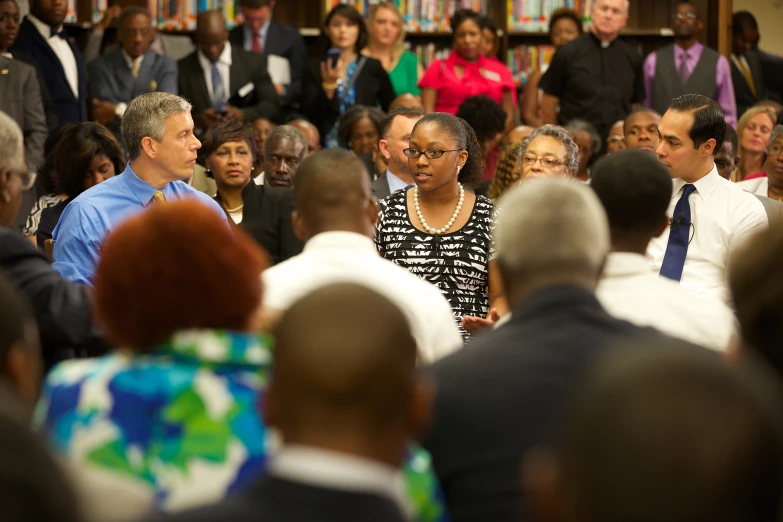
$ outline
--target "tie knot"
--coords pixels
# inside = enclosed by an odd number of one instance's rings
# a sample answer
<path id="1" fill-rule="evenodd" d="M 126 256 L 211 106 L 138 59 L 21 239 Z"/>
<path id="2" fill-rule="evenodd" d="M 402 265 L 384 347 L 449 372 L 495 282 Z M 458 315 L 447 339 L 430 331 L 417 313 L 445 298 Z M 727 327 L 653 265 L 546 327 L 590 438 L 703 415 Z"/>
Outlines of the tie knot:
<path id="1" fill-rule="evenodd" d="M 164 195 L 162 191 L 158 190 L 157 189 L 153 196 L 153 201 L 156 203 L 166 203 L 166 200 Z"/>
<path id="2" fill-rule="evenodd" d="M 696 189 L 695 185 L 691 184 L 685 184 L 683 188 L 683 196 L 684 198 L 688 198 L 692 193 L 696 191 Z"/>

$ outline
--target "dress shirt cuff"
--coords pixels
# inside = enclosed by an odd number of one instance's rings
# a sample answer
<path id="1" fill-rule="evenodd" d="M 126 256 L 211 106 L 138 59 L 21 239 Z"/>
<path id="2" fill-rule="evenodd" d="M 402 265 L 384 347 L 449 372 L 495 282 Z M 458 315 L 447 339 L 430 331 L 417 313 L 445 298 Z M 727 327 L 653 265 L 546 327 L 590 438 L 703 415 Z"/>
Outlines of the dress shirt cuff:
<path id="1" fill-rule="evenodd" d="M 127 108 L 127 104 L 121 102 L 116 105 L 115 110 L 115 114 L 120 118 L 122 118 Z"/>

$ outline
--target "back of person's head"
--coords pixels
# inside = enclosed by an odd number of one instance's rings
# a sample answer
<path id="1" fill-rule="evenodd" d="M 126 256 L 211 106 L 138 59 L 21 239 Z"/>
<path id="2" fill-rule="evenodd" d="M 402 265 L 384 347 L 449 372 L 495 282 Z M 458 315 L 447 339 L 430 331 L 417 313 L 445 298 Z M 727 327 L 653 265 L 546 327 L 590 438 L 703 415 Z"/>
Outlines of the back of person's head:
<path id="1" fill-rule="evenodd" d="M 232 230 L 216 211 L 194 200 L 186 200 L 157 205 L 125 221 L 108 235 L 103 244 L 94 279 L 94 298 L 96 319 L 104 327 L 106 336 L 114 345 L 145 352 L 166 341 L 175 333 L 183 330 L 208 329 L 248 331 L 261 303 L 262 290 L 259 281 L 267 259 L 254 241 L 241 229 Z"/>
<path id="2" fill-rule="evenodd" d="M 15 169 L 23 168 L 24 164 L 24 137 L 20 127 L 17 122 L 5 113 L 0 110 L 0 168 Z"/>
<path id="3" fill-rule="evenodd" d="M 51 453 L 40 436 L 30 427 L 24 407 L 18 402 L 14 392 L 0 385 L 0 506 L 3 522 L 76 522 L 84 520 L 77 498 L 70 481 L 60 464 Z"/>
<path id="4" fill-rule="evenodd" d="M 578 132 L 585 132 L 590 138 L 591 144 L 592 146 L 590 150 L 592 160 L 596 159 L 601 150 L 602 142 L 601 137 L 594 125 L 587 121 L 582 119 L 572 119 L 563 127 L 574 136 Z"/>
<path id="5" fill-rule="evenodd" d="M 492 182 L 489 187 L 487 193 L 487 197 L 494 201 L 498 200 L 509 188 L 520 181 L 522 174 L 520 160 L 522 151 L 524 147 L 522 143 L 517 143 L 509 146 L 501 153 Z"/>
<path id="6" fill-rule="evenodd" d="M 474 130 L 479 143 L 483 146 L 490 142 L 499 143 L 501 136 L 499 136 L 503 131 L 505 127 L 506 114 L 501 105 L 485 95 L 477 95 L 466 98 L 459 107 L 456 116 L 465 120 Z"/>
<path id="7" fill-rule="evenodd" d="M 778 221 L 773 221 L 768 230 L 757 234 L 730 257 L 729 286 L 739 322 L 741 335 L 744 349 L 757 353 L 772 366 L 783 381 L 783 273 L 780 269 L 780 261 L 783 257 L 783 225 Z"/>
<path id="8" fill-rule="evenodd" d="M 55 157 L 53 153 L 63 136 L 67 132 L 72 128 L 78 125 L 77 123 L 67 123 L 57 127 L 48 135 L 44 145 L 44 161 L 39 171 L 37 184 L 42 192 L 42 194 L 53 194 L 57 190 L 56 187 L 54 163 Z"/>
<path id="9" fill-rule="evenodd" d="M 390 111 L 383 120 L 380 127 L 380 139 L 386 139 L 393 124 L 396 118 L 399 117 L 413 119 L 418 119 L 425 115 L 424 114 L 423 110 L 417 107 L 398 106 Z"/>
<path id="10" fill-rule="evenodd" d="M 457 147 L 468 152 L 468 158 L 458 175 L 458 182 L 473 188 L 480 182 L 484 169 L 484 163 L 481 146 L 473 129 L 465 120 L 448 113 L 435 112 L 426 115 L 419 120 L 414 127 L 412 135 L 416 133 L 416 129 L 424 125 L 434 125 L 447 136 L 456 141 Z"/>
<path id="11" fill-rule="evenodd" d="M 726 124 L 722 107 L 715 101 L 705 96 L 696 94 L 686 94 L 673 99 L 669 106 L 668 110 L 682 113 L 689 112 L 693 113 L 694 121 L 688 135 L 693 142 L 693 148 L 697 149 L 711 139 L 715 141 L 715 145 L 713 149 L 713 156 L 719 151 L 722 145 L 726 131 Z"/>
<path id="12" fill-rule="evenodd" d="M 659 235 L 667 225 L 667 210 L 671 199 L 672 187 L 671 176 L 663 165 L 654 157 L 648 153 L 640 150 L 623 150 L 600 159 L 593 168 L 591 186 L 606 211 L 614 247 L 634 245 L 644 250 L 649 240 Z"/>
<path id="13" fill-rule="evenodd" d="M 618 350 L 613 357 L 603 362 L 580 393 L 561 445 L 559 469 L 547 475 L 557 477 L 555 500 L 562 510 L 561 522 L 662 522 L 779 522 L 783 488 L 783 424 L 780 411 L 780 389 L 762 365 L 732 365 L 716 354 L 673 339 L 665 345 L 636 346 L 634 350 Z"/>
<path id="14" fill-rule="evenodd" d="M 122 118 L 121 127 L 122 137 L 126 147 L 129 162 L 136 160 L 142 154 L 142 142 L 144 138 L 149 137 L 160 142 L 164 137 L 166 126 L 166 119 L 170 116 L 184 112 L 190 112 L 192 105 L 184 99 L 176 95 L 164 92 L 152 92 L 140 95 L 133 99 L 129 104 Z"/>
<path id="15" fill-rule="evenodd" d="M 24 138 L 21 128 L 7 113 L 0 112 L 0 227 L 7 226 L 12 226 L 17 216 L 22 200 L 24 183 L 21 179 L 26 169 L 24 151 Z"/>
<path id="16" fill-rule="evenodd" d="M 90 171 L 93 160 L 98 157 L 105 156 L 112 164 L 115 175 L 121 173 L 125 166 L 125 155 L 120 145 L 110 131 L 100 124 L 91 122 L 83 122 L 72 127 L 63 134 L 53 153 L 52 165 L 54 169 L 55 183 L 57 192 L 66 194 L 69 198 L 75 197 L 85 190 L 85 173 Z"/>
<path id="17" fill-rule="evenodd" d="M 432 390 L 417 377 L 416 366 L 417 348 L 408 323 L 402 312 L 388 300 L 370 289 L 355 284 L 334 284 L 317 289 L 291 306 L 276 326 L 273 376 L 265 400 L 265 416 L 267 423 L 280 429 L 287 443 L 313 445 L 329 448 L 333 444 L 357 448 L 372 453 L 372 457 L 398 467 L 405 457 L 407 439 L 427 425 Z"/>
<path id="18" fill-rule="evenodd" d="M 5 275 L 0 270 L 0 379 L 17 393 L 20 398 L 33 405 L 38 397 L 42 376 L 41 355 L 37 327 L 33 311 L 24 297 Z"/>
<path id="19" fill-rule="evenodd" d="M 304 160 L 300 165 L 294 180 L 294 188 L 297 208 L 293 218 L 295 231 L 302 239 L 306 240 L 321 232 L 338 230 L 350 231 L 372 235 L 378 212 L 377 202 L 373 196 L 368 174 L 362 160 L 348 151 L 337 149 L 325 149 Z"/>
<path id="20" fill-rule="evenodd" d="M 498 255 L 498 262 L 506 288 L 515 285 L 533 285 L 545 282 L 552 284 L 565 284 L 570 283 L 594 287 L 598 280 L 605 259 L 610 249 L 609 234 L 606 215 L 594 192 L 588 186 L 568 180 L 551 178 L 523 183 L 510 189 L 501 199 L 499 205 L 501 209 L 494 232 Z"/>

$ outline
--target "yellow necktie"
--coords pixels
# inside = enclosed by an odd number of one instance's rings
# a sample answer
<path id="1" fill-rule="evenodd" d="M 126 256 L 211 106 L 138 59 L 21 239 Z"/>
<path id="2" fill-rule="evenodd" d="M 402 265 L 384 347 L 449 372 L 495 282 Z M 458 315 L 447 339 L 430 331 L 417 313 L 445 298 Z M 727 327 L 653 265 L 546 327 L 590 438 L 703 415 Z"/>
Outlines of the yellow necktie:
<path id="1" fill-rule="evenodd" d="M 752 75 L 750 70 L 745 64 L 741 58 L 738 58 L 737 61 L 745 79 L 752 92 L 755 98 L 757 95 L 755 82 Z"/>
<path id="2" fill-rule="evenodd" d="M 137 78 L 139 73 L 139 65 L 137 61 L 134 61 L 131 68 L 132 77 Z"/>
<path id="3" fill-rule="evenodd" d="M 153 198 L 153 202 L 160 204 L 166 204 L 167 202 L 162 191 L 158 190 L 154 193 Z"/>

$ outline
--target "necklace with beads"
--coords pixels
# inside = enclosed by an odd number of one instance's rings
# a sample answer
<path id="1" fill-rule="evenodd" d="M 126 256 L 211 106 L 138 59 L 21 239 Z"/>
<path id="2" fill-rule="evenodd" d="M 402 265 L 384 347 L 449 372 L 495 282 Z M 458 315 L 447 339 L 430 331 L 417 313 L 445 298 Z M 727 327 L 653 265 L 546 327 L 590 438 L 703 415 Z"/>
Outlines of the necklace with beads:
<path id="1" fill-rule="evenodd" d="M 417 185 L 414 189 L 414 204 L 418 219 L 422 226 L 429 234 L 440 235 L 449 230 L 456 220 L 461 210 L 464 200 L 464 189 L 462 185 L 458 183 L 459 191 L 459 199 L 455 210 L 450 219 L 444 227 L 439 230 L 429 226 L 424 218 L 420 207 L 419 198 L 419 189 Z"/>
<path id="2" fill-rule="evenodd" d="M 244 204 L 241 205 L 233 209 L 229 209 L 224 206 L 226 212 L 230 213 L 238 213 L 238 212 L 243 210 Z"/>

